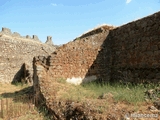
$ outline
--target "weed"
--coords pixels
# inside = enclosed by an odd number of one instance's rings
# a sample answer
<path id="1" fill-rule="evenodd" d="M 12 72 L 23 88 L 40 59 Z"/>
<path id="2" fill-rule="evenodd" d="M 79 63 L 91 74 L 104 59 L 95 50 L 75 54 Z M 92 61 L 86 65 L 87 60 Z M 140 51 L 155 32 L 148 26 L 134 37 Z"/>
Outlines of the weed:
<path id="1" fill-rule="evenodd" d="M 119 101 L 126 101 L 130 103 L 132 103 L 143 102 L 144 100 L 144 95 L 145 87 L 141 85 L 134 85 L 128 84 L 124 85 L 119 83 L 116 83 L 112 84 L 108 83 L 102 85 L 94 83 L 90 83 L 82 86 L 85 87 L 83 88 L 94 91 L 94 93 L 98 96 L 105 93 L 109 93 L 113 94 L 114 100 Z"/>

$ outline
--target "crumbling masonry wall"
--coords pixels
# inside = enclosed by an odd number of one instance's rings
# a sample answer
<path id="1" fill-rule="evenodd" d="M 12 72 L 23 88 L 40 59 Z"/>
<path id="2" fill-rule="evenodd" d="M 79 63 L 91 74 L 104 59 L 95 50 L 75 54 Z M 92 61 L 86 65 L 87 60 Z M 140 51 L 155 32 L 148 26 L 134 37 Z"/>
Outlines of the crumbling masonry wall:
<path id="1" fill-rule="evenodd" d="M 158 83 L 160 80 L 160 71 L 159 73 L 160 67 L 160 20 L 159 22 L 160 16 L 160 12 L 158 12 L 154 14 L 141 19 L 137 20 L 116 28 L 112 30 L 110 30 L 109 34 L 105 40 L 101 47 L 102 48 L 94 62 L 88 71 L 91 71 L 94 66 L 98 63 L 99 67 L 95 67 L 96 71 L 96 73 L 100 73 L 100 79 L 104 81 L 108 81 L 115 82 L 113 81 L 130 82 L 138 83 L 151 82 Z M 89 74 L 88 72 L 87 75 Z"/>
<path id="2" fill-rule="evenodd" d="M 99 53 L 99 52 L 104 41 L 109 32 L 109 29 L 114 27 L 107 26 L 109 27 L 104 31 L 98 34 L 91 34 L 90 36 L 81 38 L 77 38 L 74 42 L 69 42 L 69 43 L 62 46 L 55 52 L 53 53 L 49 59 L 49 70 L 52 75 L 51 77 L 54 79 L 59 79 L 64 78 L 62 79 L 67 79 L 67 81 L 72 83 L 79 84 L 82 82 L 84 82 L 97 79 L 98 75 L 96 72 L 97 71 L 92 70 L 86 77 L 86 73 L 88 73 L 88 71 Z"/>
<path id="3" fill-rule="evenodd" d="M 51 79 L 56 79 L 65 78 L 69 82 L 76 83 L 74 84 L 79 84 L 83 82 L 92 80 L 97 79 L 105 81 L 120 81 L 118 80 L 125 81 L 136 82 L 155 81 L 155 82 L 159 81 L 160 77 L 159 69 L 160 65 L 160 22 L 159 23 L 160 15 L 160 11 L 154 14 L 133 22 L 124 25 L 116 28 L 112 29 L 108 26 L 108 31 L 106 27 L 105 30 L 99 29 L 97 34 L 91 31 L 91 35 L 86 34 L 69 43 L 64 45 L 51 55 L 49 59 L 49 69 L 48 71 L 52 74 Z"/>
<path id="4" fill-rule="evenodd" d="M 48 110 L 52 113 L 54 113 L 55 119 L 59 119 L 60 117 L 65 118 L 63 112 L 58 110 L 59 102 L 55 101 L 56 94 L 57 90 L 53 89 L 56 87 L 54 80 L 63 78 L 67 79 L 67 81 L 75 84 L 79 84 L 85 81 L 90 81 L 96 79 L 103 81 L 109 81 L 113 82 L 122 80 L 121 81 L 125 82 L 129 81 L 139 83 L 137 82 L 153 81 L 157 83 L 160 81 L 160 20 L 160 12 L 154 14 L 136 21 L 127 24 L 114 29 L 107 30 L 93 34 L 91 33 L 90 35 L 86 34 L 82 37 L 77 38 L 77 39 L 62 46 L 52 54 L 48 58 L 40 56 L 34 59 L 34 89 L 37 96 L 37 101 L 43 100 L 46 105 Z"/>
<path id="5" fill-rule="evenodd" d="M 51 53 L 55 51 L 55 48 L 52 44 L 52 46 L 45 44 L 41 43 L 36 35 L 33 35 L 33 39 L 29 39 L 21 37 L 19 33 L 14 33 L 12 34 L 11 30 L 7 28 L 2 28 L 2 32 L 0 32 L 0 82 L 5 82 L 9 83 L 14 81 L 18 81 L 24 78 L 25 76 L 25 74 L 30 74 L 29 79 L 32 79 L 33 71 L 32 63 L 33 59 L 34 56 L 38 56 L 40 55 L 47 56 L 51 54 Z M 28 71 L 26 72 L 28 73 L 24 73 L 24 70 Z"/>
<path id="6" fill-rule="evenodd" d="M 112 64 L 112 75 L 111 73 L 112 80 L 120 80 L 134 82 L 138 83 L 139 82 L 153 82 L 158 83 L 160 80 L 160 12 L 158 12 L 154 14 L 141 19 L 127 24 L 115 29 L 111 31 L 110 32 L 109 38 L 107 40 L 109 41 L 109 39 L 113 42 L 111 44 Z M 104 46 L 109 43 L 106 41 Z"/>

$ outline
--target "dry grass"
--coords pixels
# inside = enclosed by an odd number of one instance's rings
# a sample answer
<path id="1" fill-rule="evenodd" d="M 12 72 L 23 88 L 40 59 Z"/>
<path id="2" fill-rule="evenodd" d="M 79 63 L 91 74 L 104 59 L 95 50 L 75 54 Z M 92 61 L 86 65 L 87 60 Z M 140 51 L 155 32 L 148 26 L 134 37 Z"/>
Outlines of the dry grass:
<path id="1" fill-rule="evenodd" d="M 13 97 L 17 95 L 19 95 L 15 92 L 20 91 L 24 89 L 26 89 L 30 86 L 26 85 L 22 85 L 22 84 L 15 85 L 0 83 L 0 99 L 4 99 L 4 102 L 7 100 L 5 99 L 9 99 L 10 102 L 8 103 L 12 104 L 12 114 L 14 111 L 14 114 L 20 111 L 16 109 L 19 109 L 20 106 L 22 106 L 23 112 L 24 113 L 19 116 L 14 118 L 8 118 L 11 120 L 43 120 L 45 119 L 43 115 L 42 116 L 42 112 L 40 115 L 37 109 L 33 107 L 33 110 L 32 111 L 26 110 L 30 108 L 28 108 L 28 103 L 21 102 L 17 102 L 13 100 Z M 5 115 L 5 113 L 8 111 L 4 111 L 4 116 Z M 22 94 L 23 90 L 22 92 L 18 92 L 21 94 Z M 7 98 L 5 96 L 5 94 L 7 94 Z M 0 120 L 3 120 L 1 117 Z M 5 118 L 6 117 L 8 116 L 5 116 Z"/>
<path id="2" fill-rule="evenodd" d="M 87 107 L 87 106 L 92 110 L 96 111 L 97 115 L 101 115 L 112 114 L 112 113 L 118 115 L 118 116 L 123 115 L 128 112 L 148 113 L 152 113 L 147 108 L 153 104 L 145 102 L 144 97 L 144 92 L 146 88 L 145 89 L 142 85 L 136 86 L 129 85 L 113 84 L 115 85 L 108 84 L 104 84 L 90 83 L 82 85 L 77 86 L 72 84 L 66 83 L 64 79 L 60 79 L 58 80 L 53 82 L 54 88 L 57 92 L 56 95 L 56 99 L 65 101 L 69 100 L 77 102 L 82 104 Z M 13 120 L 47 120 L 47 118 L 45 118 L 43 114 L 39 114 L 35 109 L 35 112 L 29 112 L 22 116 L 16 118 L 10 119 Z M 6 92 L 12 92 L 23 89 L 28 86 L 16 85 L 18 86 L 16 86 L 8 84 L 8 85 L 4 84 L 0 84 L 0 89 L 1 93 Z"/>
<path id="3" fill-rule="evenodd" d="M 111 112 L 111 111 L 115 112 L 115 110 L 122 110 L 134 112 L 145 112 L 149 113 L 151 112 L 147 110 L 150 105 L 151 107 L 152 103 L 153 102 L 146 102 L 144 98 L 144 91 L 147 89 L 142 85 L 137 85 L 133 86 L 128 84 L 129 85 L 113 84 L 115 85 L 108 84 L 104 84 L 90 83 L 78 86 L 63 82 L 62 81 L 64 80 L 60 80 L 59 83 L 57 81 L 56 86 L 62 87 L 61 88 L 57 94 L 57 99 L 77 101 L 84 104 L 89 104 L 91 109 L 93 109 L 105 114 L 106 113 Z M 148 88 L 150 88 L 149 85 Z"/>
<path id="4" fill-rule="evenodd" d="M 60 84 L 56 83 L 57 85 L 55 86 L 63 86 L 62 89 L 59 90 L 58 95 L 57 93 L 59 99 L 69 99 L 77 101 L 84 101 L 87 99 L 97 99 L 103 97 L 105 98 L 109 96 L 108 95 L 112 96 L 116 102 L 123 101 L 133 104 L 136 104 L 145 102 L 144 95 L 144 93 L 146 89 L 144 86 L 140 85 L 136 85 L 134 86 L 130 85 L 126 85 L 116 84 L 112 85 L 108 83 L 109 84 L 100 84 L 94 83 L 94 82 L 82 85 L 77 86 L 72 84 L 66 83 L 61 82 Z"/>
<path id="5" fill-rule="evenodd" d="M 0 83 L 0 94 L 5 93 L 10 93 L 21 90 L 22 89 L 26 87 L 26 85 L 22 86 L 23 85 L 17 85 L 17 86 L 10 84 L 8 84 Z"/>

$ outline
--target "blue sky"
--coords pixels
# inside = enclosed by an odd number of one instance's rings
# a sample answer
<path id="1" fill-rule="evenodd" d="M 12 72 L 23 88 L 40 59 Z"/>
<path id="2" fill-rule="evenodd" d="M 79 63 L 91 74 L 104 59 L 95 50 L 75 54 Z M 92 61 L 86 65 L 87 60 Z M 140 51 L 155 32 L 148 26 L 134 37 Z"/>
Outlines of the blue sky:
<path id="1" fill-rule="evenodd" d="M 119 26 L 132 21 L 146 16 L 154 13 L 160 10 L 160 0 L 78 0 L 80 1 L 66 0 L 0 0 L 0 27 L 5 27 L 9 28 L 14 32 L 19 32 L 23 36 L 28 35 L 32 36 L 33 35 L 38 35 L 39 39 L 43 42 L 45 42 L 48 35 L 52 37 L 53 43 L 57 45 L 66 43 L 73 40 L 75 38 L 90 29 L 102 24 L 108 24 L 116 26 Z"/>

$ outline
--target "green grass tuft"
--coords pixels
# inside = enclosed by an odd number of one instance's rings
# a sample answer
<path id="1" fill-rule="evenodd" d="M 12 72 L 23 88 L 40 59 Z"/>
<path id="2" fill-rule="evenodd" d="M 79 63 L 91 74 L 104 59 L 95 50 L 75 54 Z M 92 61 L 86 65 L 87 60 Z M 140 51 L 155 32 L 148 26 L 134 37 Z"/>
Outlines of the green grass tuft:
<path id="1" fill-rule="evenodd" d="M 144 102 L 145 101 L 144 96 L 144 92 L 148 89 L 156 88 L 154 87 L 156 86 L 151 84 L 143 85 L 145 84 L 140 84 L 134 85 L 129 83 L 124 85 L 125 84 L 117 83 L 111 83 L 113 84 L 109 83 L 102 84 L 98 83 L 92 82 L 90 83 L 84 84 L 82 85 L 85 90 L 93 91 L 93 94 L 94 92 L 96 97 L 97 97 L 103 94 L 111 93 L 113 96 L 114 100 L 118 102 L 119 101 L 125 101 L 127 102 L 136 104 L 140 102 Z"/>

